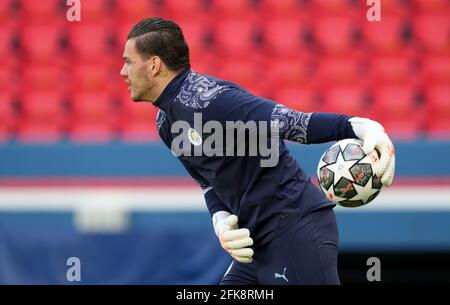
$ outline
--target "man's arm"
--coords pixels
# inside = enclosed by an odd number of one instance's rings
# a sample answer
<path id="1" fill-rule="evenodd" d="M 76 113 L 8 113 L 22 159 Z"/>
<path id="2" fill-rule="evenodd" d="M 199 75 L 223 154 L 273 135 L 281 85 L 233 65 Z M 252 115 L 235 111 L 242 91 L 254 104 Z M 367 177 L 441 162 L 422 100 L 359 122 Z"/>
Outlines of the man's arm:
<path id="1" fill-rule="evenodd" d="M 280 138 L 307 144 L 312 143 L 320 143 L 332 141 L 337 141 L 348 138 L 356 138 L 363 141 L 363 149 L 366 154 L 370 153 L 376 148 L 380 154 L 380 160 L 375 168 L 375 174 L 380 177 L 383 185 L 389 186 L 392 184 L 395 170 L 395 152 L 393 144 L 384 130 L 383 126 L 377 122 L 366 118 L 362 118 L 332 113 L 305 113 L 293 110 L 277 103 L 274 107 L 271 117 L 271 124 L 277 127 Z"/>
<path id="2" fill-rule="evenodd" d="M 212 217 L 216 212 L 222 211 L 231 212 L 228 207 L 224 204 L 222 200 L 219 199 L 214 189 L 210 186 L 208 181 L 201 176 L 195 169 L 190 166 L 183 160 L 179 159 L 182 164 L 190 175 L 197 183 L 203 191 L 206 205 Z"/>
<path id="3" fill-rule="evenodd" d="M 380 124 L 368 119 L 333 113 L 313 112 L 307 113 L 290 109 L 283 105 L 251 94 L 241 88 L 232 88 L 221 93 L 206 112 L 206 119 L 214 119 L 222 122 L 231 121 L 241 121 L 245 123 L 251 121 L 259 122 L 263 121 L 270 122 L 272 130 L 278 131 L 279 138 L 306 144 L 336 141 L 348 138 L 356 138 L 363 141 L 363 147 L 366 155 L 377 148 L 381 154 L 379 163 L 375 171 L 376 175 L 381 178 L 383 184 L 389 186 L 392 182 L 395 169 L 395 154 L 393 144 Z"/>
<path id="4" fill-rule="evenodd" d="M 253 245 L 253 240 L 250 236 L 249 230 L 244 228 L 239 229 L 237 216 L 232 214 L 229 209 L 217 195 L 213 188 L 209 185 L 208 181 L 201 176 L 197 171 L 182 160 L 179 159 L 192 178 L 199 184 L 203 191 L 206 204 L 209 211 L 212 217 L 213 227 L 222 247 L 236 260 L 242 263 L 248 263 L 252 262 L 254 252 L 249 246 Z"/>
<path id="5" fill-rule="evenodd" d="M 358 138 L 354 132 L 349 120 L 351 116 L 341 114 L 318 112 L 305 113 L 291 109 L 281 104 L 274 104 L 270 118 L 272 127 L 277 127 L 280 138 L 289 140 L 305 144 L 322 143 L 332 141 L 336 141 L 348 138 Z"/>

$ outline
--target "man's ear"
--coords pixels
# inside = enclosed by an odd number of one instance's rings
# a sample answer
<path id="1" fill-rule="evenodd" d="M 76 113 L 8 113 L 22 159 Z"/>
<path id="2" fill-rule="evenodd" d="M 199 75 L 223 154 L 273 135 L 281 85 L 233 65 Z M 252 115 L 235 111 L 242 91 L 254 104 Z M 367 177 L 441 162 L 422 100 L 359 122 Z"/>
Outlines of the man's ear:
<path id="1" fill-rule="evenodd" d="M 153 56 L 149 58 L 150 71 L 149 71 L 153 77 L 157 75 L 162 69 L 162 62 L 159 56 Z"/>

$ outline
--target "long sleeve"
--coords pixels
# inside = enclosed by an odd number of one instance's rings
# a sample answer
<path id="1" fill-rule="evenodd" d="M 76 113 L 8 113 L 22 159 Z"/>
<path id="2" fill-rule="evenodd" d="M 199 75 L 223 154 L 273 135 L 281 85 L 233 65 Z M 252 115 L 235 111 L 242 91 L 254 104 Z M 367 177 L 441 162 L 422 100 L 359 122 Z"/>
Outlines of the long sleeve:
<path id="1" fill-rule="evenodd" d="M 308 113 L 294 110 L 270 100 L 255 96 L 246 91 L 239 88 L 235 88 L 222 92 L 218 99 L 220 99 L 208 108 L 206 114 L 206 120 L 215 118 L 223 123 L 227 121 L 241 121 L 245 123 L 251 121 L 268 123 L 273 130 L 274 126 L 278 131 L 279 138 L 306 144 L 315 143 L 320 143 L 339 140 L 347 138 L 357 138 L 348 120 L 351 116 L 333 113 L 313 112 Z"/>
<path id="2" fill-rule="evenodd" d="M 194 168 L 190 167 L 187 163 L 180 159 L 179 159 L 192 178 L 197 182 L 202 189 L 204 194 L 206 205 L 211 215 L 211 216 L 215 213 L 219 211 L 225 211 L 230 212 L 229 208 L 220 200 L 213 188 L 209 185 L 208 181 L 201 176 Z"/>

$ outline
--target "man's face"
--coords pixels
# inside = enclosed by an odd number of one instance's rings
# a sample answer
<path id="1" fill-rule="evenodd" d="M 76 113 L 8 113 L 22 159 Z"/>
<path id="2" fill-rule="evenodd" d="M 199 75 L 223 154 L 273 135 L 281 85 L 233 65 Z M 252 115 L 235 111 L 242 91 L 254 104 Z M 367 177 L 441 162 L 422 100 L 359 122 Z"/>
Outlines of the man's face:
<path id="1" fill-rule="evenodd" d="M 119 74 L 124 77 L 127 84 L 129 84 L 128 91 L 130 94 L 133 101 L 149 101 L 148 97 L 151 96 L 151 92 L 155 85 L 155 82 L 150 71 L 152 70 L 151 64 L 151 60 L 143 58 L 137 51 L 135 47 L 135 39 L 131 39 L 126 42 L 123 57 L 125 62 Z"/>

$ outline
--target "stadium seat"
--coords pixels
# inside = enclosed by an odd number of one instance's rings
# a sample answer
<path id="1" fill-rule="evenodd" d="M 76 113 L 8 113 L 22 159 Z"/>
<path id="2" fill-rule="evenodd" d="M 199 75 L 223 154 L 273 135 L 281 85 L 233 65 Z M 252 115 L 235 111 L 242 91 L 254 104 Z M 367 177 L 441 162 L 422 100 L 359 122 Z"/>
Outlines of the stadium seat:
<path id="1" fill-rule="evenodd" d="M 426 83 L 445 83 L 450 84 L 450 57 L 445 55 L 429 55 L 423 57 L 422 66 L 422 70 Z"/>
<path id="2" fill-rule="evenodd" d="M 362 62 L 356 57 L 346 57 L 330 56 L 326 56 L 318 59 L 318 71 L 317 75 L 319 83 L 324 86 L 336 84 L 353 84 L 360 83 L 366 80 L 366 74 L 364 74 Z"/>
<path id="3" fill-rule="evenodd" d="M 260 5 L 261 12 L 264 16 L 283 17 L 288 17 L 298 13 L 301 9 L 300 2 L 297 0 L 260 0 Z"/>
<path id="4" fill-rule="evenodd" d="M 259 64 L 257 59 L 253 59 L 245 58 L 247 59 L 233 58 L 222 58 L 220 67 L 218 73 L 217 77 L 224 79 L 234 82 L 240 85 L 245 88 L 252 86 L 256 79 L 258 79 L 259 74 Z"/>
<path id="5" fill-rule="evenodd" d="M 16 117 L 13 105 L 12 95 L 10 93 L 0 90 L 0 142 L 4 142 L 10 139 L 13 134 L 16 121 Z"/>
<path id="6" fill-rule="evenodd" d="M 281 56 L 292 55 L 299 53 L 300 49 L 305 48 L 305 38 L 306 30 L 305 25 L 300 19 L 293 17 L 295 18 L 272 18 L 266 20 L 263 26 L 263 40 L 266 51 L 272 54 Z"/>
<path id="7" fill-rule="evenodd" d="M 112 37 L 112 31 L 103 23 L 85 23 L 81 22 L 70 26 L 69 37 L 69 43 L 77 59 L 84 61 L 93 61 L 104 60 L 110 57 L 111 49 L 110 40 Z"/>
<path id="8" fill-rule="evenodd" d="M 54 61 L 56 56 L 60 55 L 60 45 L 62 34 L 60 30 L 56 24 L 50 24 L 44 24 L 40 25 L 32 24 L 28 24 L 21 30 L 21 42 L 28 59 L 37 62 L 45 62 Z"/>
<path id="9" fill-rule="evenodd" d="M 87 23 L 97 22 L 102 19 L 106 17 L 107 17 L 108 13 L 111 13 L 107 10 L 109 9 L 108 5 L 107 0 L 90 0 L 88 1 L 80 1 L 82 14 L 81 17 L 83 22 L 89 22 Z M 131 5 L 134 1 L 132 1 L 128 3 Z"/>
<path id="10" fill-rule="evenodd" d="M 414 0 L 414 3 L 419 13 L 437 13 L 445 11 L 450 9 L 450 5 L 448 0 Z"/>
<path id="11" fill-rule="evenodd" d="M 386 130 L 392 137 L 409 139 L 416 138 L 423 127 L 423 110 L 421 110 L 417 104 L 416 97 L 417 93 L 414 86 L 400 86 L 394 86 L 378 87 L 374 88 L 374 93 L 373 118 L 382 123 Z"/>
<path id="12" fill-rule="evenodd" d="M 175 20 L 179 18 L 182 19 L 199 19 L 199 12 L 203 12 L 205 10 L 205 6 L 203 5 L 204 1 L 200 0 L 185 0 L 181 1 L 177 0 L 166 0 L 162 3 L 164 4 L 163 9 L 164 13 L 169 19 L 173 19 Z"/>
<path id="13" fill-rule="evenodd" d="M 75 142 L 107 142 L 112 140 L 115 135 L 114 133 L 117 121 L 111 98 L 106 92 L 80 92 L 74 94 L 71 104 L 72 113 L 71 122 L 69 128 L 69 135 L 71 140 Z"/>
<path id="14" fill-rule="evenodd" d="M 67 83 L 63 81 L 66 77 L 61 69 L 54 65 L 38 64 L 27 64 L 26 68 L 23 71 L 23 76 L 21 85 L 24 92 L 33 91 L 51 91 L 62 92 L 63 86 Z"/>
<path id="15" fill-rule="evenodd" d="M 377 56 L 373 56 L 370 60 L 370 68 L 372 81 L 377 84 L 393 84 L 416 83 L 418 79 L 419 75 L 412 58 L 406 55 L 399 54 L 399 55 L 393 54 L 395 55 Z"/>
<path id="16" fill-rule="evenodd" d="M 410 2 L 402 0 L 391 0 L 389 1 L 381 1 L 381 15 L 382 21 L 384 16 L 393 16 L 408 17 L 413 12 L 412 5 Z M 365 10 L 369 7 L 365 6 Z"/>
<path id="17" fill-rule="evenodd" d="M 13 73 L 13 70 L 11 66 L 9 65 L 0 65 L 0 92 L 6 92 L 10 90 L 11 80 L 12 79 L 11 77 Z"/>
<path id="18" fill-rule="evenodd" d="M 191 58 L 191 69 L 200 73 L 202 73 L 212 75 L 217 75 L 218 72 L 222 66 L 222 65 L 217 59 L 217 57 L 210 53 L 208 53 L 201 56 L 199 56 Z"/>
<path id="19" fill-rule="evenodd" d="M 116 85 L 111 81 L 113 77 L 113 73 L 120 73 L 117 71 L 111 71 L 108 65 L 103 63 L 94 63 L 92 64 L 75 64 L 70 68 L 71 72 L 72 79 L 70 88 L 72 92 L 83 91 L 103 91 L 112 89 Z"/>
<path id="20" fill-rule="evenodd" d="M 3 24 L 9 17 L 11 13 L 12 1 L 13 0 L 4 0 L 2 5 L 0 7 L 0 24 Z"/>
<path id="21" fill-rule="evenodd" d="M 242 20 L 236 19 L 238 20 L 225 20 L 217 24 L 214 30 L 214 34 L 215 46 L 219 54 L 233 56 L 245 55 L 249 53 L 249 50 L 254 50 L 256 46 L 255 36 L 256 32 L 254 25 L 242 19 Z"/>
<path id="22" fill-rule="evenodd" d="M 428 136 L 432 138 L 441 138 L 450 139 L 450 83 L 445 85 L 439 85 L 433 86 L 428 88 L 426 95 L 426 115 L 427 121 L 426 125 Z"/>
<path id="23" fill-rule="evenodd" d="M 434 53 L 449 54 L 450 50 L 450 18 L 447 12 L 440 14 L 430 14 L 417 16 L 414 20 L 414 33 L 418 41 L 426 50 Z"/>
<path id="24" fill-rule="evenodd" d="M 212 0 L 211 3 L 212 15 L 222 17 L 220 18 L 239 17 L 244 17 L 252 14 L 252 12 L 255 12 L 255 8 L 252 4 L 254 3 L 250 0 Z"/>
<path id="25" fill-rule="evenodd" d="M 129 95 L 123 95 L 121 103 L 121 111 L 120 136 L 123 141 L 128 142 L 150 142 L 159 138 L 159 137 L 156 125 L 156 117 L 158 109 L 150 103 L 146 102 L 134 102 L 131 100 Z"/>
<path id="26" fill-rule="evenodd" d="M 208 46 L 207 42 L 207 38 L 209 34 L 208 30 L 209 26 L 206 26 L 204 22 L 195 20 L 177 20 L 177 24 L 182 28 L 185 39 L 188 44 L 190 51 L 190 57 L 195 58 L 200 56 L 204 56 L 205 50 Z"/>
<path id="27" fill-rule="evenodd" d="M 122 22 L 116 25 L 116 34 L 115 32 L 118 49 L 119 54 L 121 59 L 123 54 L 124 48 L 128 35 L 132 28 L 137 22 L 136 20 L 132 20 L 127 22 Z"/>
<path id="28" fill-rule="evenodd" d="M 283 87 L 273 91 L 273 95 L 270 97 L 276 102 L 282 104 L 292 109 L 299 111 L 306 112 L 310 112 L 321 111 L 321 105 L 317 93 L 310 87 L 305 87 L 296 86 L 292 87 Z"/>
<path id="29" fill-rule="evenodd" d="M 64 113 L 62 105 L 62 99 L 61 95 L 53 91 L 37 91 L 33 92 L 26 92 L 21 97 L 21 108 L 23 113 L 19 128 L 18 137 L 19 141 L 24 142 L 56 142 L 62 138 L 63 125 L 65 121 Z"/>
<path id="30" fill-rule="evenodd" d="M 383 16 L 382 22 L 363 22 L 363 36 L 369 51 L 375 53 L 389 54 L 401 52 L 405 44 L 404 34 L 405 28 L 405 24 L 402 18 L 395 16 Z"/>
<path id="31" fill-rule="evenodd" d="M 345 114 L 354 116 L 365 117 L 370 116 L 371 111 L 369 106 L 366 100 L 366 93 L 363 87 L 351 85 L 345 86 L 339 86 L 328 88 L 324 94 L 324 98 L 323 111 L 330 112 Z"/>
<path id="32" fill-rule="evenodd" d="M 2 62 L 7 58 L 11 58 L 12 54 L 12 50 L 14 34 L 13 28 L 11 27 L 9 23 L 0 24 L 0 62 Z"/>
<path id="33" fill-rule="evenodd" d="M 348 54 L 354 49 L 355 43 L 355 34 L 356 28 L 353 20 L 346 17 L 324 17 L 315 21 L 313 32 L 314 37 L 321 51 L 330 54 Z"/>
<path id="34" fill-rule="evenodd" d="M 155 1 L 141 0 L 135 0 L 131 1 L 127 0 L 116 0 L 116 9 L 115 9 L 118 19 L 118 23 L 136 23 L 140 20 L 148 17 L 157 15 L 157 11 L 154 5 Z"/>
<path id="35" fill-rule="evenodd" d="M 347 14 L 349 10 L 354 9 L 355 7 L 354 2 L 347 0 L 311 0 L 311 8 L 316 15 L 338 15 Z"/>
<path id="36" fill-rule="evenodd" d="M 279 56 L 281 57 L 274 57 L 268 65 L 262 67 L 264 68 L 263 72 L 269 83 L 276 87 L 285 86 L 295 86 L 309 83 L 313 78 L 315 70 L 315 66 L 314 59 L 308 54 L 301 54 L 300 52 L 299 56 L 289 57 Z"/>
<path id="37" fill-rule="evenodd" d="M 65 20 L 67 23 L 65 11 L 68 7 L 66 5 L 66 1 L 57 0 L 35 1 L 22 0 L 20 3 L 23 15 L 22 14 L 22 19 L 28 22 L 38 23 L 46 23 L 50 20 L 57 20 L 61 21 Z"/>

